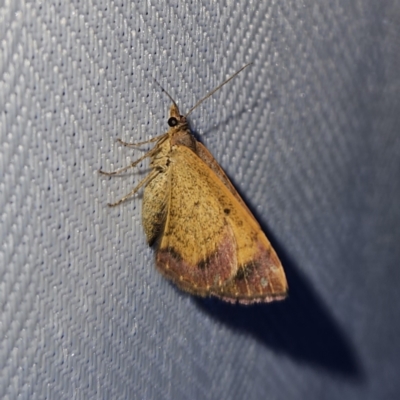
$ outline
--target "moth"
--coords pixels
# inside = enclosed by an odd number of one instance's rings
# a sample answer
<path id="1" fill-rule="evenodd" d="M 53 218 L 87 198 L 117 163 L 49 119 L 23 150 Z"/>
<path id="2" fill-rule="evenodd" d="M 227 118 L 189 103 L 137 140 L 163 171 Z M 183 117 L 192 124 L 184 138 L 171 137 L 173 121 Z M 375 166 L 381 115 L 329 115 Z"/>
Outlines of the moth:
<path id="1" fill-rule="evenodd" d="M 169 128 L 166 133 L 142 143 L 132 144 L 118 140 L 123 145 L 133 147 L 152 142 L 155 146 L 140 158 L 128 166 L 111 172 L 98 171 L 106 175 L 116 175 L 134 167 L 146 158 L 150 157 L 150 173 L 132 191 L 115 203 L 108 205 L 116 206 L 135 194 L 143 186 L 142 221 L 148 244 L 156 246 L 156 266 L 163 275 L 174 282 L 181 290 L 197 296 L 214 296 L 229 302 L 247 304 L 259 302 L 268 302 L 285 298 L 288 290 L 288 286 L 283 268 L 277 255 L 255 218 L 247 207 L 218 163 L 204 145 L 195 139 L 190 130 L 187 117 L 197 106 L 241 72 L 246 65 L 202 99 L 184 115 L 180 114 L 179 108 L 171 96 L 163 89 L 172 102 L 170 109 L 168 122 Z"/>

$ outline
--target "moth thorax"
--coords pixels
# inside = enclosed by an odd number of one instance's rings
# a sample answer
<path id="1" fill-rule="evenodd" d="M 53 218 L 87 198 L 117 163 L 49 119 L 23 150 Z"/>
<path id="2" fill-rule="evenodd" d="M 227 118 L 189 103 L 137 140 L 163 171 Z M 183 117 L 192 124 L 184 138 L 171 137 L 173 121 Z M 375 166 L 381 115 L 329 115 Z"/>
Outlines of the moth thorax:
<path id="1" fill-rule="evenodd" d="M 186 125 L 186 129 L 179 129 L 171 138 L 171 145 L 182 145 L 187 147 L 194 151 L 195 151 L 196 147 L 196 141 Z"/>

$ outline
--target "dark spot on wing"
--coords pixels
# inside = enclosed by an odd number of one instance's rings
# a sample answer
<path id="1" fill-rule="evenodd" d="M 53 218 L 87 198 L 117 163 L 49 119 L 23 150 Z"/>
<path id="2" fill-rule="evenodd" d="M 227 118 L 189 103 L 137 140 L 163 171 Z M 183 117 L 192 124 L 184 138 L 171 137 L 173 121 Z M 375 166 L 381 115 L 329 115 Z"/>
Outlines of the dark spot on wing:
<path id="1" fill-rule="evenodd" d="M 172 248 L 168 248 L 163 251 L 165 251 L 177 262 L 183 261 L 181 256 L 177 251 Z"/>
<path id="2" fill-rule="evenodd" d="M 209 259 L 208 258 L 204 260 L 201 260 L 197 265 L 199 269 L 204 270 L 206 269 L 209 263 Z"/>
<path id="3" fill-rule="evenodd" d="M 258 268 L 258 263 L 257 263 L 253 261 L 244 265 L 239 268 L 235 278 L 239 280 L 242 280 L 252 274 L 253 271 Z"/>
<path id="4" fill-rule="evenodd" d="M 244 269 L 242 268 L 240 268 L 237 273 L 235 277 L 235 279 L 239 280 L 243 280 L 244 279 L 246 275 Z"/>

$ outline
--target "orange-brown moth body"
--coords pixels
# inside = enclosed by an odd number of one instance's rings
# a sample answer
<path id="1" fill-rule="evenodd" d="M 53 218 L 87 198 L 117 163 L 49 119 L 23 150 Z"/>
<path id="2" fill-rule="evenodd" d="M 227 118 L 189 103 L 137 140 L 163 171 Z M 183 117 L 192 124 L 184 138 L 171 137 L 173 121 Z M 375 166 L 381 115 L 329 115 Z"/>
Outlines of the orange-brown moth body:
<path id="1" fill-rule="evenodd" d="M 145 186 L 142 207 L 143 224 L 148 243 L 157 247 L 156 256 L 156 264 L 159 271 L 184 291 L 199 296 L 215 296 L 226 301 L 247 304 L 277 300 L 285 298 L 288 290 L 285 274 L 279 259 L 267 238 L 222 169 L 207 149 L 191 135 L 186 116 L 181 116 L 175 101 L 170 109 L 169 130 L 155 140 L 155 146 L 142 158 L 151 157 L 150 174 L 129 194 L 113 205 L 118 204 L 135 193 L 140 187 Z M 128 168 L 105 174 L 115 174 Z"/>

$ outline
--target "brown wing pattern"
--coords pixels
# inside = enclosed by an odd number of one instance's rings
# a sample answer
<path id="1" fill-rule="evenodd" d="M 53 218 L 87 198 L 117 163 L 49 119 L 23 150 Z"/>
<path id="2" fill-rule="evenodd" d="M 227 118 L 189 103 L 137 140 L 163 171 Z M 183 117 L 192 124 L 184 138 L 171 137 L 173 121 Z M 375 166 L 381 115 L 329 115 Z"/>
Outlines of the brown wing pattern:
<path id="1" fill-rule="evenodd" d="M 204 295 L 213 294 L 226 300 L 243 302 L 266 301 L 286 296 L 287 287 L 286 280 L 279 260 L 258 224 L 238 195 L 229 188 L 214 171 L 191 150 L 184 146 L 175 146 L 170 154 L 170 165 L 167 172 L 168 178 L 168 206 L 164 229 L 160 241 L 156 259 L 158 268 L 184 290 L 195 294 Z"/>

